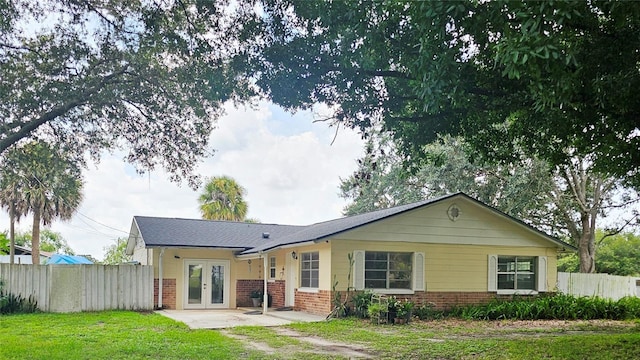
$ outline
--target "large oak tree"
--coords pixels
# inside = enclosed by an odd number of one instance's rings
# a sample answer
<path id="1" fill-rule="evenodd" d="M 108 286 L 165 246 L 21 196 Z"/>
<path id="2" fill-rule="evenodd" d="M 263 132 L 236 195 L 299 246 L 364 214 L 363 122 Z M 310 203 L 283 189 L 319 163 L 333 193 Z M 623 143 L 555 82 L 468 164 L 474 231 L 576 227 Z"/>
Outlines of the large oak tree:
<path id="1" fill-rule="evenodd" d="M 244 81 L 235 77 L 226 59 L 234 53 L 234 42 L 225 40 L 231 33 L 228 29 L 232 24 L 224 20 L 228 1 L 197 1 L 81 0 L 59 1 L 0 0 L 0 154 L 23 139 L 38 138 L 57 143 L 80 155 L 88 151 L 96 158 L 103 149 L 126 149 L 126 159 L 142 171 L 160 166 L 171 173 L 174 179 L 189 177 L 198 158 L 208 153 L 207 140 L 224 101 L 241 98 L 250 93 Z"/>
<path id="2" fill-rule="evenodd" d="M 569 165 L 567 153 L 589 157 L 596 171 L 624 179 L 635 186 L 640 186 L 640 120 L 640 99 L 634 92 L 640 85 L 640 5 L 635 2 L 582 1 L 348 1 L 258 0 L 257 12 L 242 12 L 246 39 L 250 40 L 242 60 L 266 96 L 280 105 L 293 110 L 307 108 L 320 101 L 334 107 L 333 122 L 368 131 L 378 119 L 382 119 L 384 128 L 394 134 L 406 158 L 415 159 L 422 155 L 422 145 L 430 143 L 439 134 L 463 135 L 477 152 L 494 161 L 513 161 L 514 146 L 556 165 Z"/>

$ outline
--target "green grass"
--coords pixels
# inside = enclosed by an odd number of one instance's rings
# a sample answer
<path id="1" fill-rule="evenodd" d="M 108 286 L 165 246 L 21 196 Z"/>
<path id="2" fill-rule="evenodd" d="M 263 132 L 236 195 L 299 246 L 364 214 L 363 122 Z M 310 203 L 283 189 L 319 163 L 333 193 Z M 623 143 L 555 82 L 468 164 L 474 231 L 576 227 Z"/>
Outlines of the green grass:
<path id="1" fill-rule="evenodd" d="M 528 326 L 526 322 L 513 322 L 444 320 L 424 322 L 414 322 L 408 326 L 372 325 L 366 320 L 347 319 L 338 321 L 310 324 L 294 324 L 289 326 L 301 333 L 319 336 L 338 341 L 343 341 L 362 344 L 373 350 L 380 358 L 391 359 L 546 359 L 550 358 L 577 359 L 593 358 L 596 353 L 599 359 L 610 359 L 633 358 L 637 353 L 640 343 L 640 323 L 620 322 L 611 323 L 579 322 L 563 322 L 556 326 L 552 323 L 537 322 L 544 327 Z"/>
<path id="2" fill-rule="evenodd" d="M 226 330 L 230 334 L 244 337 L 245 341 L 231 338 L 216 330 L 189 330 L 186 326 L 159 315 L 116 311 L 110 312 L 70 314 L 32 314 L 0 316 L 0 359 L 264 359 L 338 359 L 340 355 L 323 353 L 302 339 L 281 334 L 277 328 L 243 327 Z M 363 345 L 374 358 L 397 359 L 545 359 L 549 358 L 578 359 L 592 358 L 605 359 L 634 358 L 640 345 L 640 322 L 602 321 L 472 321 L 458 320 L 416 321 L 404 326 L 374 325 L 367 320 L 342 319 L 316 323 L 292 324 L 285 328 L 304 335 L 315 336 L 336 342 Z M 276 351 L 267 353 L 252 349 L 249 343 L 261 343 Z"/>
<path id="3" fill-rule="evenodd" d="M 190 330 L 184 325 L 160 315 L 113 311 L 112 312 L 66 314 L 32 314 L 0 316 L 0 359 L 7 359 L 179 359 L 216 359 L 259 358 L 259 353 L 247 350 L 241 342 L 224 336 L 215 331 L 205 330 Z"/>

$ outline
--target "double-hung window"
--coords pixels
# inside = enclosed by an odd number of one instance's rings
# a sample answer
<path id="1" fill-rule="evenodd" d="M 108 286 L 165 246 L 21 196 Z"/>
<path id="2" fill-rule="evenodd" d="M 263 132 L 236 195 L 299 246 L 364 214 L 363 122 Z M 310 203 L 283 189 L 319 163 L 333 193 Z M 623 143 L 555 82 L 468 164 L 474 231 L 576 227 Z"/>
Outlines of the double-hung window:
<path id="1" fill-rule="evenodd" d="M 504 256 L 498 256 L 497 280 L 498 290 L 536 290 L 536 257 Z"/>
<path id="2" fill-rule="evenodd" d="M 277 272 L 276 265 L 276 258 L 277 257 L 273 256 L 269 258 L 269 278 L 271 279 L 275 279 L 276 277 L 276 270 Z"/>
<path id="3" fill-rule="evenodd" d="M 319 252 L 310 252 L 306 253 L 301 253 L 301 287 L 306 288 L 318 288 L 319 284 Z"/>
<path id="4" fill-rule="evenodd" d="M 364 282 L 364 287 L 372 289 L 412 289 L 412 253 L 394 252 L 373 252 L 365 251 Z"/>
<path id="5" fill-rule="evenodd" d="M 500 294 L 535 294 L 548 291 L 548 262 L 546 256 L 532 256 L 494 255 L 492 254 L 488 256 L 488 291 Z"/>

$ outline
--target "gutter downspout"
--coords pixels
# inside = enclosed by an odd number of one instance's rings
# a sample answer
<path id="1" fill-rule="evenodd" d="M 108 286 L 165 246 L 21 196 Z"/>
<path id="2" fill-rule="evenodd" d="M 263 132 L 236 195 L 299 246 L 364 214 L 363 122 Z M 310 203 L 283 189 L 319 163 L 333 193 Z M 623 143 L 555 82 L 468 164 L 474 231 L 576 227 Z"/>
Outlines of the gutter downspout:
<path id="1" fill-rule="evenodd" d="M 162 248 L 160 249 L 159 258 L 159 267 L 158 294 L 158 303 L 157 305 L 159 309 L 162 309 L 163 305 L 163 256 L 165 249 L 166 248 Z"/>
<path id="2" fill-rule="evenodd" d="M 268 258 L 264 252 L 263 257 L 263 277 L 264 275 L 263 284 L 263 315 L 267 313 L 268 307 L 268 281 L 267 274 Z"/>

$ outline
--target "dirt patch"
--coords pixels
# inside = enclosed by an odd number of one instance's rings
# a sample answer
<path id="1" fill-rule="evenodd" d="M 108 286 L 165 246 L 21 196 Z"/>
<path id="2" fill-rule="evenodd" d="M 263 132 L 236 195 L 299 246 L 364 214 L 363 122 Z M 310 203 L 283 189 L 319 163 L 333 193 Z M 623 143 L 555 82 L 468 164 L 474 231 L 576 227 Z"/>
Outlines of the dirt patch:
<path id="1" fill-rule="evenodd" d="M 293 330 L 285 328 L 275 328 L 274 331 L 280 335 L 291 337 L 310 344 L 314 346 L 313 353 L 321 353 L 329 355 L 333 355 L 342 356 L 350 359 L 357 358 L 366 359 L 375 357 L 367 351 L 369 350 L 365 347 L 360 345 L 341 343 L 314 336 L 303 335 Z"/>
<path id="2" fill-rule="evenodd" d="M 264 343 L 258 342 L 251 340 L 247 337 L 240 335 L 234 334 L 226 330 L 220 330 L 220 333 L 228 337 L 236 339 L 241 341 L 249 347 L 256 350 L 263 352 L 269 355 L 276 354 L 277 350 Z"/>
<path id="3" fill-rule="evenodd" d="M 263 352 L 268 355 L 281 354 L 286 353 L 290 350 L 297 353 L 303 353 L 324 354 L 332 356 L 338 356 L 353 359 L 369 359 L 375 356 L 368 352 L 367 348 L 363 346 L 336 342 L 313 336 L 304 335 L 292 330 L 284 328 L 272 328 L 278 335 L 290 337 L 310 345 L 311 349 L 290 348 L 288 347 L 276 349 L 266 344 L 242 335 L 235 334 L 227 330 L 220 330 L 221 334 L 241 341 L 252 349 Z"/>

